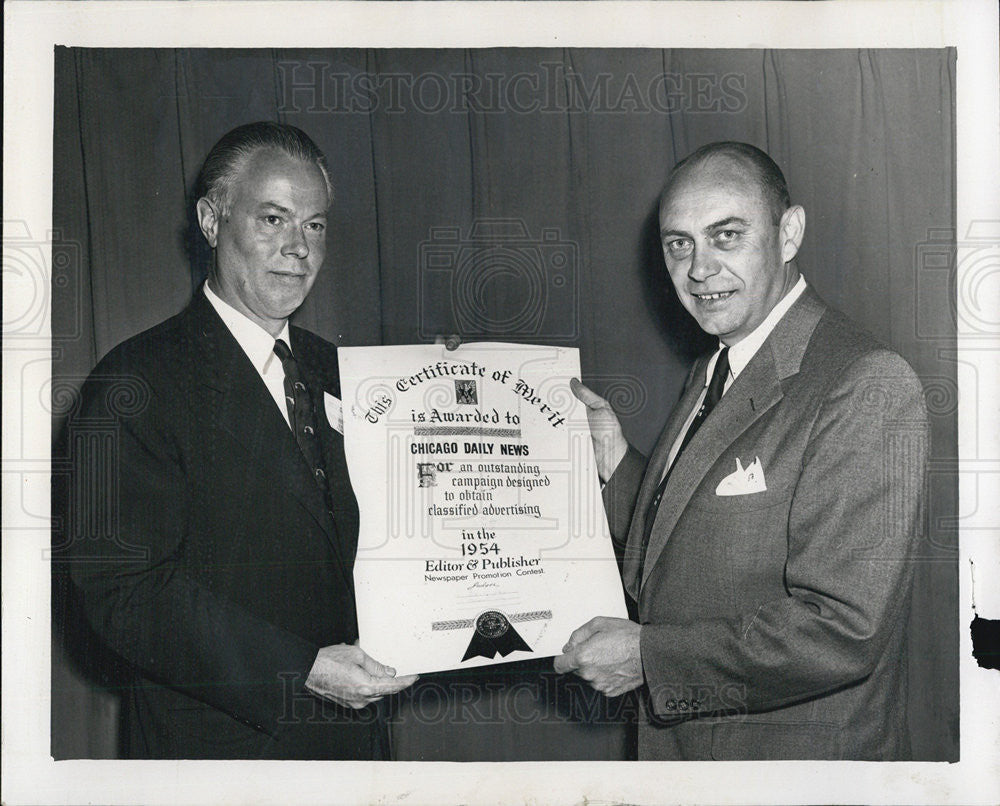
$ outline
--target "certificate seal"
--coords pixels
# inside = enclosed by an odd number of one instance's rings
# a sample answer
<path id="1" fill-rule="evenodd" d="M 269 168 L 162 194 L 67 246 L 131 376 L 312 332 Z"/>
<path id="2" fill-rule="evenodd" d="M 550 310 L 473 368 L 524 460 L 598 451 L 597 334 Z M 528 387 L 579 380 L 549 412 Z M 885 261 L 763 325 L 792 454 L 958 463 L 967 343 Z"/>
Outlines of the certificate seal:
<path id="1" fill-rule="evenodd" d="M 510 623 L 506 616 L 499 611 L 485 611 L 477 618 L 476 625 L 477 632 L 485 638 L 494 639 L 501 637 L 510 629 Z"/>
<path id="2" fill-rule="evenodd" d="M 515 651 L 531 651 L 530 647 L 512 626 L 511 621 L 503 612 L 496 610 L 488 610 L 480 614 L 475 621 L 475 628 L 470 642 L 462 661 L 477 657 L 493 658 L 499 655 L 505 657 Z"/>

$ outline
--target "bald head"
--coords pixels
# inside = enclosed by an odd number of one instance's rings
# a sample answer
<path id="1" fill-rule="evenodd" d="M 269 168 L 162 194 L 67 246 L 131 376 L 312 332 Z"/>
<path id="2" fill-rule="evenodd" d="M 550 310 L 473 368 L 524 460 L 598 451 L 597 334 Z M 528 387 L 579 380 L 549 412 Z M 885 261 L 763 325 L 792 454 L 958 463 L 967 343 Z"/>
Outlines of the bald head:
<path id="1" fill-rule="evenodd" d="M 661 196 L 661 205 L 674 187 L 690 176 L 706 172 L 756 187 L 771 213 L 772 222 L 777 225 L 785 211 L 791 206 L 786 180 L 780 168 L 764 151 L 746 143 L 731 141 L 720 141 L 703 146 L 676 164 L 671 173 Z"/>

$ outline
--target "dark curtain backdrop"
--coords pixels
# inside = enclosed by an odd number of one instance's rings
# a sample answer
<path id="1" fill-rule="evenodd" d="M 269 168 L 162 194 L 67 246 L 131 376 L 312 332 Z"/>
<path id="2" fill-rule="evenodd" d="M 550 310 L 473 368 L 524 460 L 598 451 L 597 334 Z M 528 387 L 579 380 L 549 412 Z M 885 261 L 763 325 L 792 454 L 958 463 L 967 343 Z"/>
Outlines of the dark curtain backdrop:
<path id="1" fill-rule="evenodd" d="M 932 464 L 910 624 L 909 694 L 911 740 L 917 760 L 956 759 L 958 754 L 956 396 L 954 338 L 954 50 L 651 50 L 647 49 L 331 50 L 55 49 L 54 216 L 57 248 L 71 258 L 55 270 L 52 299 L 55 390 L 74 389 L 109 348 L 181 310 L 205 273 L 204 248 L 192 233 L 191 187 L 207 150 L 230 127 L 257 119 L 281 120 L 305 128 L 329 157 L 336 196 L 330 224 L 327 265 L 296 321 L 338 344 L 357 345 L 427 342 L 435 333 L 577 346 L 585 378 L 617 405 L 631 440 L 648 451 L 678 394 L 687 364 L 707 343 L 667 287 L 655 226 L 656 197 L 673 162 L 709 140 L 746 140 L 767 150 L 785 170 L 794 200 L 808 211 L 800 269 L 822 295 L 908 358 L 923 378 L 932 419 Z M 634 703 L 597 701 L 529 666 L 518 670 L 431 679 L 400 704 L 393 735 L 399 757 L 443 759 L 625 758 Z M 52 750 L 56 758 L 114 756 L 116 747 L 115 675 L 97 670 L 93 648 L 57 585 L 54 595 Z M 430 250 L 446 258 L 432 265 Z"/>

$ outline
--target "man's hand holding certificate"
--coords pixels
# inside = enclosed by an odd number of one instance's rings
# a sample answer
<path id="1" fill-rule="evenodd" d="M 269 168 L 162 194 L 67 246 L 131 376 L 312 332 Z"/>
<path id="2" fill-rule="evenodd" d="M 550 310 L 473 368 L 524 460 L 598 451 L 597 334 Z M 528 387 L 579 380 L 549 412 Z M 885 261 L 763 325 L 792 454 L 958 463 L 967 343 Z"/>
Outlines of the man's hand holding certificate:
<path id="1" fill-rule="evenodd" d="M 623 594 L 601 498 L 586 408 L 570 391 L 570 380 L 580 374 L 576 349 L 485 343 L 448 350 L 439 345 L 340 349 L 346 453 L 362 517 L 355 573 L 361 648 L 405 674 L 461 668 L 561 654 L 567 636 L 592 616 L 626 616 Z"/>

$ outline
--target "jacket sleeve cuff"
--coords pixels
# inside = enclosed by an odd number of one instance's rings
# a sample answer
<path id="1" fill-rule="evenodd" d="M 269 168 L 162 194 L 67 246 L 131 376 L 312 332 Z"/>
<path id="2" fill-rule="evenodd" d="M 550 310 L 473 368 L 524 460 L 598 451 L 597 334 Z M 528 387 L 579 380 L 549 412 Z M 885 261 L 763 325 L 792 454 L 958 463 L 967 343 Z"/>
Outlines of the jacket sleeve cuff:
<path id="1" fill-rule="evenodd" d="M 644 674 L 649 693 L 649 707 L 653 715 L 661 720 L 684 720 L 715 712 L 738 710 L 725 705 L 719 691 L 707 681 L 692 680 L 688 671 L 683 668 L 683 664 L 671 660 L 671 647 L 676 647 L 680 637 L 677 633 L 678 628 L 671 625 L 644 624 L 640 634 L 640 655 Z"/>

